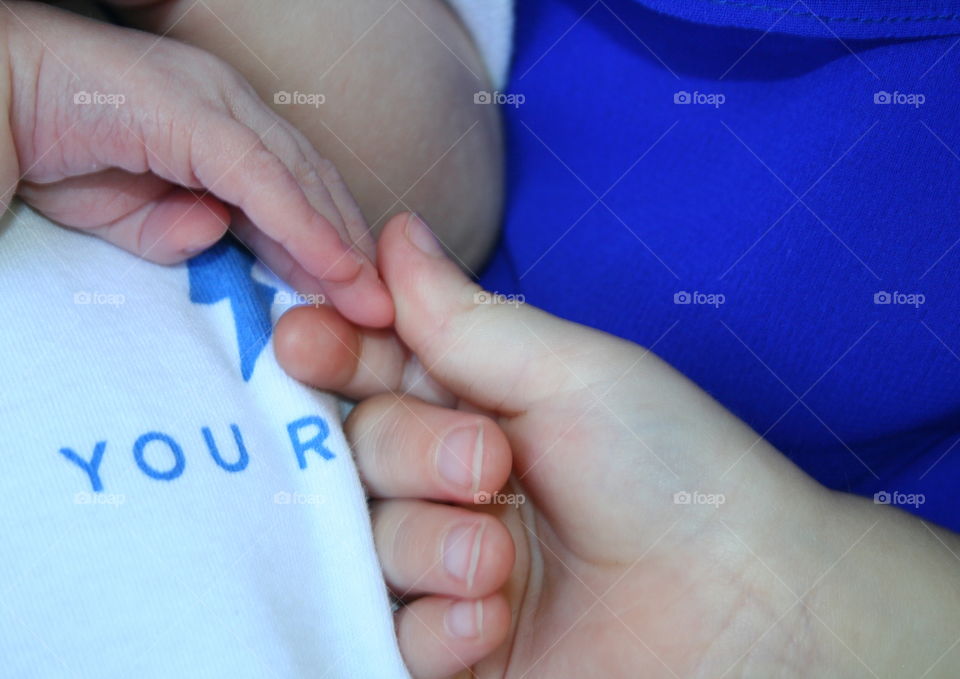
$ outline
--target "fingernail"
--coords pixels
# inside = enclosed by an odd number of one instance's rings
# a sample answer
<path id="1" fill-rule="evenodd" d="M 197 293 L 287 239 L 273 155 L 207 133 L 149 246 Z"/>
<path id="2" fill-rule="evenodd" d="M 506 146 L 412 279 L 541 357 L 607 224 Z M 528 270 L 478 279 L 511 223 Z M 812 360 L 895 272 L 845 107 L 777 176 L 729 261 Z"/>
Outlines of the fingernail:
<path id="1" fill-rule="evenodd" d="M 471 524 L 450 529 L 443 542 L 443 550 L 442 559 L 444 567 L 451 576 L 466 583 L 469 590 L 472 588 L 478 566 L 484 529 L 484 525 Z"/>
<path id="2" fill-rule="evenodd" d="M 350 257 L 362 267 L 366 266 L 371 263 L 369 258 L 364 254 L 360 251 L 356 249 L 352 246 L 348 245 L 349 249 Z"/>
<path id="3" fill-rule="evenodd" d="M 447 482 L 461 489 L 468 489 L 475 495 L 479 488 L 483 459 L 483 425 L 458 428 L 445 436 L 439 445 L 436 461 L 438 472 Z"/>
<path id="4" fill-rule="evenodd" d="M 405 232 L 408 239 L 415 247 L 428 256 L 443 256 L 444 252 L 437 238 L 429 228 L 417 214 L 412 213 L 406 224 Z"/>
<path id="5" fill-rule="evenodd" d="M 446 629 L 451 636 L 462 638 L 474 638 L 482 635 L 483 617 L 483 609 L 481 600 L 475 601 L 459 601 L 454 603 L 449 607 L 444 619 Z"/>

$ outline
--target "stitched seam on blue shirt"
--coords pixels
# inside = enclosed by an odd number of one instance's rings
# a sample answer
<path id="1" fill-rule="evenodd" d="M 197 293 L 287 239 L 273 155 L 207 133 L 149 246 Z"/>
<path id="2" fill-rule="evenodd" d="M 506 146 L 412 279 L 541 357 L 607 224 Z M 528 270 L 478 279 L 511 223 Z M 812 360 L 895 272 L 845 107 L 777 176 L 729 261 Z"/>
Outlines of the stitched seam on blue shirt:
<path id="1" fill-rule="evenodd" d="M 935 16 L 897 16 L 875 17 L 851 17 L 818 15 L 811 12 L 793 11 L 788 8 L 777 7 L 734 0 L 705 0 L 713 4 L 727 5 L 762 11 L 806 18 L 813 18 L 828 22 L 850 22 L 873 23 L 948 21 L 955 21 L 960 20 L 960 14 L 954 14 Z"/>

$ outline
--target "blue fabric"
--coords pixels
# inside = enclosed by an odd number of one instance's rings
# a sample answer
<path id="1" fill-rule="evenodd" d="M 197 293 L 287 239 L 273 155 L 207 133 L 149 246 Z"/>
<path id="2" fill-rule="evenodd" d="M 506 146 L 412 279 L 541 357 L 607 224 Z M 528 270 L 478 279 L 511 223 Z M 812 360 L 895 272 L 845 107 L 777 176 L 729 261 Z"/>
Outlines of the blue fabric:
<path id="1" fill-rule="evenodd" d="M 834 37 L 864 39 L 883 37 L 908 37 L 952 34 L 960 31 L 960 8 L 955 1 L 878 0 L 686 0 L 643 0 L 647 7 L 688 20 L 719 26 L 732 26 L 818 37 Z"/>
<path id="2" fill-rule="evenodd" d="M 924 503 L 904 508 L 960 531 L 960 292 L 956 277 L 960 262 L 960 96 L 957 89 L 960 49 L 944 30 L 960 31 L 956 21 L 903 21 L 897 40 L 877 21 L 852 40 L 821 36 L 769 11 L 702 0 L 669 3 L 670 16 L 630 0 L 528 0 L 518 3 L 516 60 L 508 93 L 524 94 L 523 104 L 505 108 L 509 146 L 507 215 L 504 236 L 481 282 L 497 292 L 519 294 L 549 311 L 647 345 L 693 379 L 818 480 L 833 488 L 870 495 L 880 492 L 924 494 Z M 880 2 L 797 3 L 839 16 L 879 16 Z M 883 3 L 885 14 L 954 15 L 960 3 Z"/>
<path id="3" fill-rule="evenodd" d="M 268 344 L 272 333 L 270 309 L 277 290 L 252 278 L 254 262 L 253 256 L 236 240 L 228 237 L 187 262 L 189 273 L 191 302 L 198 304 L 215 304 L 224 299 L 228 299 L 233 313 L 240 361 L 240 370 L 244 380 L 249 381 L 252 376 L 257 359 Z"/>

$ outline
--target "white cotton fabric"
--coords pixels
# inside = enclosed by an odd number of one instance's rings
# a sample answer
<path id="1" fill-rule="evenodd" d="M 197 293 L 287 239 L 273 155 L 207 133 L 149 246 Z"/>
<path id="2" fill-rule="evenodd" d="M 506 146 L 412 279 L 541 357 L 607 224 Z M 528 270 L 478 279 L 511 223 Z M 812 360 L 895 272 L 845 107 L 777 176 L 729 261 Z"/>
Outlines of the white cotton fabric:
<path id="1" fill-rule="evenodd" d="M 375 554 L 365 498 L 342 433 L 335 400 L 293 382 L 277 365 L 270 344 L 257 353 L 248 380 L 242 373 L 234 304 L 243 305 L 241 285 L 225 299 L 197 303 L 188 265 L 160 268 L 91 237 L 59 228 L 20 204 L 0 222 L 0 306 L 4 322 L 0 373 L 0 675 L 23 678 L 318 677 L 407 677 L 395 640 L 389 601 Z M 296 299 L 257 264 L 248 273 L 257 290 L 273 290 L 272 318 Z M 66 448 L 88 463 L 100 445 L 97 489 L 89 472 L 63 452 Z M 233 427 L 239 430 L 248 459 L 243 467 Z M 244 270 L 241 257 L 231 266 Z"/>
<path id="2" fill-rule="evenodd" d="M 506 85 L 512 52 L 513 27 L 514 23 L 513 0 L 447 0 L 450 5 L 460 16 L 465 26 L 472 36 L 479 51 L 484 59 L 494 87 L 500 89 Z"/>

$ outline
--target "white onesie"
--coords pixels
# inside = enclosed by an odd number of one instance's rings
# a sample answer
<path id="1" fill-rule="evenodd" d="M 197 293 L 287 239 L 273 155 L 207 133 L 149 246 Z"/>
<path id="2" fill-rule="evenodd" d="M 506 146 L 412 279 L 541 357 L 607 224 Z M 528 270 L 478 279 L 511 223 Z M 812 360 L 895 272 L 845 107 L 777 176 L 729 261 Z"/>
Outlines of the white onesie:
<path id="1" fill-rule="evenodd" d="M 0 677 L 257 677 L 407 677 L 394 637 L 391 610 L 373 546 L 365 497 L 341 430 L 337 401 L 292 381 L 276 363 L 270 341 L 273 321 L 300 299 L 229 239 L 184 265 L 160 268 L 93 238 L 58 227 L 19 203 L 0 222 L 0 305 L 4 322 L 0 378 Z M 456 2 L 470 27 L 500 5 L 501 31 L 509 31 L 509 2 Z M 478 35 L 498 83 L 504 76 L 508 41 L 500 34 L 491 47 Z"/>

